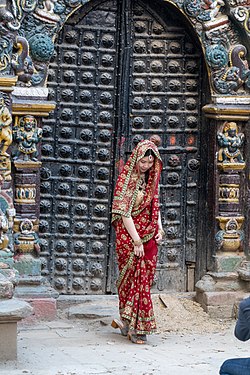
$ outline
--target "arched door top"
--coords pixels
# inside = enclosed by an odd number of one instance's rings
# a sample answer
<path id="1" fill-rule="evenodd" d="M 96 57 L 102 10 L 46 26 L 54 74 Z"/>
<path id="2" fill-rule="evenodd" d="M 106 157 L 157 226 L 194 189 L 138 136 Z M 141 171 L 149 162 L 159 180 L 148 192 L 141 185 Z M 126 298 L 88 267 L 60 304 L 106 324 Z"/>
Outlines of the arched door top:
<path id="1" fill-rule="evenodd" d="M 210 79 L 210 87 L 211 97 L 216 101 L 217 96 L 229 96 L 234 95 L 247 96 L 250 88 L 250 72 L 246 58 L 247 54 L 247 46 L 245 42 L 250 32 L 248 22 L 248 7 L 243 4 L 239 6 L 237 1 L 213 0 L 209 2 L 202 0 L 154 0 L 164 10 L 164 5 L 174 8 L 177 12 L 181 12 L 184 17 L 193 28 L 202 47 L 207 66 Z M 46 86 L 47 68 L 53 52 L 54 44 L 60 30 L 71 15 L 76 12 L 78 13 L 85 12 L 101 1 L 94 0 L 66 0 L 62 2 L 42 1 L 22 2 L 19 7 L 9 6 L 13 16 L 13 27 L 10 21 L 7 26 L 10 32 L 15 32 L 22 36 L 17 45 L 18 51 L 17 55 L 19 59 L 26 50 L 26 57 L 30 52 L 30 56 L 35 69 L 30 82 L 34 86 Z M 11 68 L 8 66 L 2 66 L 2 73 Z M 238 33 L 240 27 L 242 32 L 242 38 Z M 146 2 L 142 0 L 142 5 Z"/>

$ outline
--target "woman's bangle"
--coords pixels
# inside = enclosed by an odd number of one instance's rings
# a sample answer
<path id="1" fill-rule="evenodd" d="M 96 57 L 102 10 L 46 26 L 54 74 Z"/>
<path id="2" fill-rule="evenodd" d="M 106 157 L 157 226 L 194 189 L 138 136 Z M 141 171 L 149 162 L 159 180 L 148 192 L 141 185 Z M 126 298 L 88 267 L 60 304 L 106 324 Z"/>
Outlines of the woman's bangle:
<path id="1" fill-rule="evenodd" d="M 163 229 L 159 229 L 158 232 L 163 238 L 165 235 L 165 233 Z"/>
<path id="2" fill-rule="evenodd" d="M 141 239 L 140 240 L 134 241 L 133 242 L 134 246 L 138 246 L 142 245 L 142 243 Z"/>

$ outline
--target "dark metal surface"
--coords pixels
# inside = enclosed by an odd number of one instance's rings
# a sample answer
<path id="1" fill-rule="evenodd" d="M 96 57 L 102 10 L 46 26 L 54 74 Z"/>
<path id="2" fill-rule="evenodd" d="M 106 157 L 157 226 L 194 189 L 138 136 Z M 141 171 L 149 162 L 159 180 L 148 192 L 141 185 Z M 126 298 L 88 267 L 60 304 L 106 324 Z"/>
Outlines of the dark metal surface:
<path id="1" fill-rule="evenodd" d="M 110 208 L 117 167 L 127 156 L 138 141 L 153 134 L 159 134 L 163 141 L 161 151 L 164 167 L 161 185 L 162 218 L 167 237 L 160 249 L 156 288 L 160 290 L 186 290 L 188 268 L 195 266 L 197 254 L 197 224 L 200 178 L 201 80 L 201 55 L 191 41 L 187 31 L 173 17 L 173 11 L 157 8 L 142 1 L 119 1 L 93 2 L 93 7 L 84 8 L 63 27 L 56 44 L 56 53 L 50 67 L 48 82 L 51 99 L 57 101 L 57 108 L 44 123 L 42 148 L 43 166 L 41 172 L 41 214 L 40 233 L 42 240 L 43 273 L 48 276 L 53 286 L 61 293 L 75 293 L 86 294 L 115 292 L 116 266 L 110 218 Z"/>

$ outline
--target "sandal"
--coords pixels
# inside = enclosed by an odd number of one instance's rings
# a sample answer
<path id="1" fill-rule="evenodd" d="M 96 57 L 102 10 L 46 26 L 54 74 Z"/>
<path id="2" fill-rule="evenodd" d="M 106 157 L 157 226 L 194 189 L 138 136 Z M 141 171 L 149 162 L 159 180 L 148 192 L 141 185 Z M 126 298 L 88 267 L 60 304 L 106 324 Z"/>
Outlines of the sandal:
<path id="1" fill-rule="evenodd" d="M 145 342 L 147 342 L 147 338 L 146 334 L 139 334 L 137 335 L 139 339 Z"/>
<path id="2" fill-rule="evenodd" d="M 121 333 L 123 336 L 127 336 L 128 334 L 129 328 L 127 324 L 125 324 L 121 321 L 117 319 L 114 319 L 111 324 L 112 327 L 116 329 L 119 328 L 121 332 Z"/>
<path id="3" fill-rule="evenodd" d="M 132 343 L 138 344 L 142 345 L 140 344 L 145 344 L 146 340 L 145 342 L 144 340 L 140 338 L 140 335 L 134 334 L 132 334 L 128 333 L 128 339 L 131 340 Z"/>

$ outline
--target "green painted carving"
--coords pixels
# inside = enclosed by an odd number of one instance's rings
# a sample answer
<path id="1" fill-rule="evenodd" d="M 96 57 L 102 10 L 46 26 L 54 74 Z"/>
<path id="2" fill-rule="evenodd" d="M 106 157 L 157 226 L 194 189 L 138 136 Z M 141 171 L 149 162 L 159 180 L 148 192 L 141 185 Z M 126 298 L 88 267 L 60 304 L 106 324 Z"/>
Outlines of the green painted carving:
<path id="1" fill-rule="evenodd" d="M 219 69 L 227 65 L 228 61 L 228 54 L 225 48 L 221 45 L 211 45 L 213 46 L 208 46 L 208 48 L 206 50 L 206 59 L 209 66 L 213 69 Z"/>
<path id="2" fill-rule="evenodd" d="M 29 39 L 29 42 L 31 50 L 32 57 L 37 61 L 41 62 L 45 62 L 49 61 L 53 54 L 54 50 L 54 45 L 51 38 L 48 35 L 44 34 L 37 34 L 35 35 Z"/>

